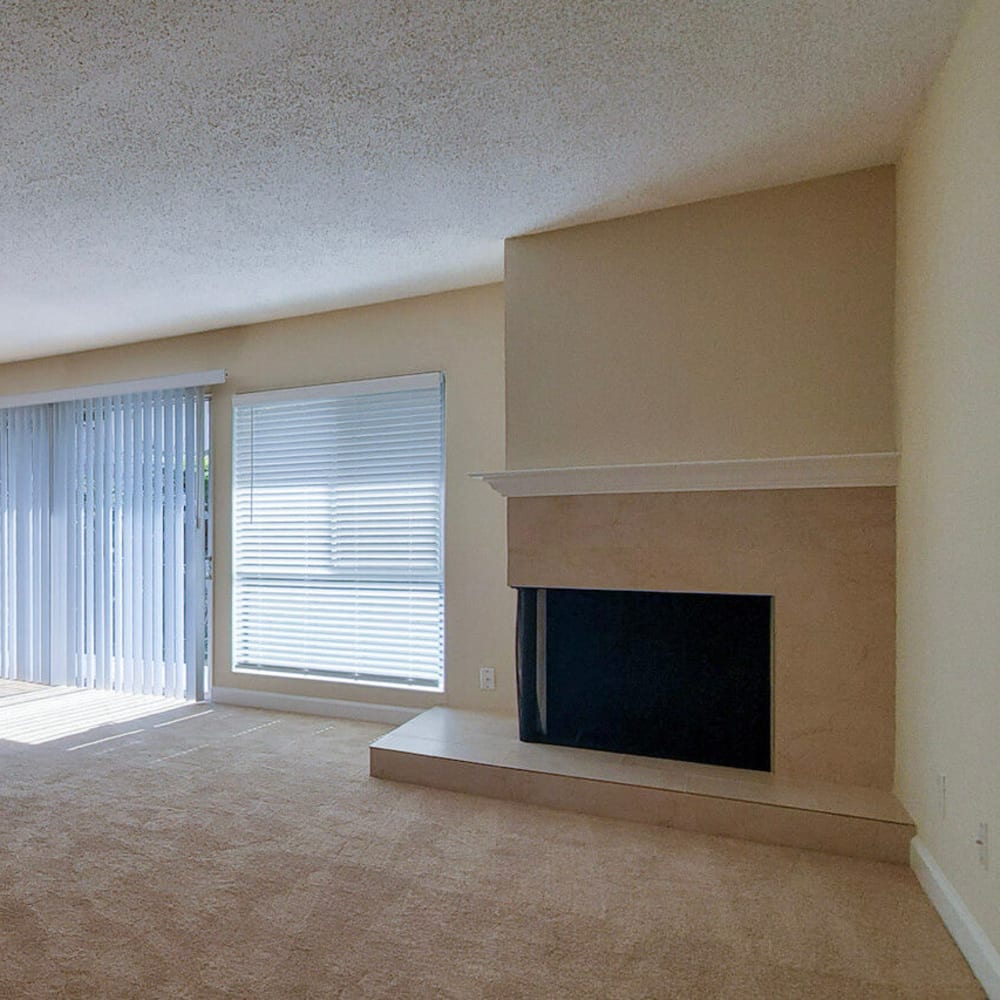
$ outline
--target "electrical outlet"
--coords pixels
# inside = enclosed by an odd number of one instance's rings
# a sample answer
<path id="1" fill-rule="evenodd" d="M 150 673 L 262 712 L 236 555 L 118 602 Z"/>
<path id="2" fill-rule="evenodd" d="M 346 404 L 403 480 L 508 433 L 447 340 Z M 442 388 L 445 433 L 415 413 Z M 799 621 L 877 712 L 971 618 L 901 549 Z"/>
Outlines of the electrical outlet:
<path id="1" fill-rule="evenodd" d="M 943 821 L 947 816 L 947 782 L 945 774 L 938 774 L 937 779 L 938 805 L 939 816 Z"/>
<path id="2" fill-rule="evenodd" d="M 495 669 L 492 667 L 482 667 L 479 672 L 480 686 L 480 690 L 495 690 Z"/>
<path id="3" fill-rule="evenodd" d="M 978 833 L 975 842 L 978 847 L 978 854 L 979 862 L 984 869 L 988 869 L 989 865 L 988 846 L 988 824 L 985 822 L 981 822 L 978 827 Z"/>

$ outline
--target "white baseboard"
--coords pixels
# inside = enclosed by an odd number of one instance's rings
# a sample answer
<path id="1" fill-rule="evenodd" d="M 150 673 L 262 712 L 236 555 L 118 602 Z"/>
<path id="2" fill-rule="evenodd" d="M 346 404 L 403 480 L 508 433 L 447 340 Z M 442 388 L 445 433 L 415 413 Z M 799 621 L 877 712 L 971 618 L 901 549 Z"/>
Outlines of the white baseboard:
<path id="1" fill-rule="evenodd" d="M 1000 954 L 970 912 L 953 886 L 920 839 L 916 837 L 911 841 L 910 864 L 921 885 L 940 915 L 946 926 L 991 1000 L 1000 1000 Z"/>
<path id="2" fill-rule="evenodd" d="M 280 694 L 224 687 L 213 687 L 211 700 L 215 703 L 254 708 L 398 725 L 413 719 L 424 710 L 403 707 L 298 695 Z"/>

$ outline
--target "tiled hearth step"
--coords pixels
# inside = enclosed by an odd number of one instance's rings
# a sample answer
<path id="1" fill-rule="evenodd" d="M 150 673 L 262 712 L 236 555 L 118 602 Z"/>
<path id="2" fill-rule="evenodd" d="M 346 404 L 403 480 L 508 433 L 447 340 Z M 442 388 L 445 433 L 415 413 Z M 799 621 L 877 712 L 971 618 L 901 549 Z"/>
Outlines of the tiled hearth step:
<path id="1" fill-rule="evenodd" d="M 912 820 L 890 793 L 866 788 L 783 780 L 770 774 L 518 741 L 516 720 L 508 717 L 438 707 L 427 711 L 371 744 L 370 771 L 375 777 L 590 814 L 885 861 L 905 863 L 915 830 Z"/>

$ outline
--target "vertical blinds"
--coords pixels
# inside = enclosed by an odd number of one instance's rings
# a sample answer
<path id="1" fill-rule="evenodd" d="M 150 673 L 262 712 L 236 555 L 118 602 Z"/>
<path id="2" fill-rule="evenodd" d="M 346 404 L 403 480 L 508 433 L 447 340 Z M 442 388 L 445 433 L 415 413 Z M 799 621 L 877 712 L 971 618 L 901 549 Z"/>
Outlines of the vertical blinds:
<path id="1" fill-rule="evenodd" d="M 202 698 L 204 691 L 206 608 L 207 413 L 203 389 L 189 388 L 114 396 L 0 410 L 0 668 L 4 677 L 175 697 Z"/>
<path id="2" fill-rule="evenodd" d="M 237 669 L 271 670 L 362 681 L 440 688 L 443 677 L 443 523 L 444 410 L 443 377 L 437 373 L 234 397 L 234 649 Z"/>
<path id="3" fill-rule="evenodd" d="M 0 410 L 0 678 L 49 683 L 50 580 L 50 546 L 51 470 L 50 451 L 52 409 L 46 405 Z"/>

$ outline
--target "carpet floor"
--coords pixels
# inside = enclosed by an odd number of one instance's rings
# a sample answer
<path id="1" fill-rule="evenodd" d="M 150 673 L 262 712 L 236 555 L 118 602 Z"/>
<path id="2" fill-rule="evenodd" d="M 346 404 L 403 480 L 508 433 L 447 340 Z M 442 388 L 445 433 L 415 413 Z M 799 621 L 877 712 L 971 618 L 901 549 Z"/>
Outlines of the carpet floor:
<path id="1" fill-rule="evenodd" d="M 193 706 L 35 745 L 0 737 L 0 998 L 110 998 L 525 998 L 964 998 L 984 995 L 908 868 L 565 813 L 371 779 L 367 772 L 367 745 L 385 726 L 222 707 Z"/>

